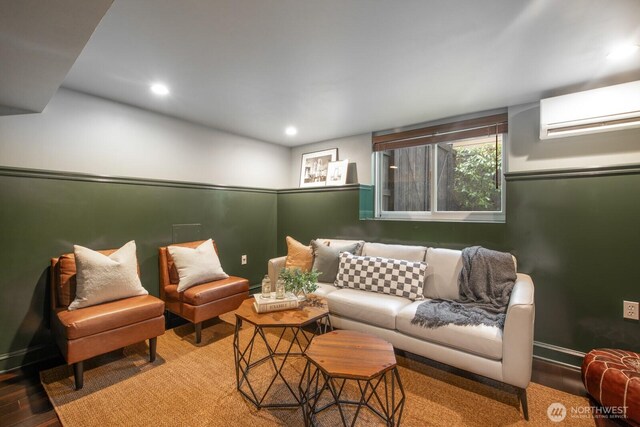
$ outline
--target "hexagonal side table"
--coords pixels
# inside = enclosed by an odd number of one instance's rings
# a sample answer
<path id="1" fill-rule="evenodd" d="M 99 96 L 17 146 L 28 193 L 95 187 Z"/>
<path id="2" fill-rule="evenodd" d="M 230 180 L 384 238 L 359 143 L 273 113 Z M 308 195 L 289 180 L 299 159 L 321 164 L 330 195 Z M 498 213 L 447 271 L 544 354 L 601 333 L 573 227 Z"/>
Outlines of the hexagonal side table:
<path id="1" fill-rule="evenodd" d="M 299 407 L 301 402 L 295 386 L 300 378 L 288 378 L 284 371 L 285 366 L 290 357 L 301 357 L 312 341 L 315 335 L 332 330 L 326 300 L 312 296 L 295 309 L 264 313 L 257 313 L 253 307 L 253 299 L 246 299 L 235 312 L 236 322 L 233 345 L 234 349 L 237 390 L 259 409 L 265 407 L 270 408 Z M 284 384 L 287 396 L 281 396 L 278 402 L 264 402 L 267 396 L 279 377 Z M 269 378 L 258 378 L 250 376 L 251 370 L 265 363 L 272 365 L 273 375 Z M 247 322 L 253 326 L 253 331 L 247 343 L 241 343 L 240 332 L 243 322 Z M 255 356 L 256 341 L 260 341 L 265 345 L 267 354 L 263 356 Z M 268 385 L 264 391 L 258 389 L 252 385 L 252 378 L 267 381 Z M 270 344 L 267 338 L 267 331 L 275 329 L 276 344 Z M 313 332 L 307 332 L 304 328 L 312 324 Z M 287 333 L 292 337 L 290 342 L 286 337 Z"/>
<path id="2" fill-rule="evenodd" d="M 381 339 L 371 335 L 355 331 L 339 330 L 316 337 L 305 352 L 307 361 L 299 387 L 306 426 L 315 425 L 317 415 L 331 407 L 337 407 L 343 426 L 354 426 L 363 409 L 367 409 L 380 418 L 389 426 L 399 426 L 405 402 L 405 394 L 396 364 L 396 360 L 392 345 Z M 359 395 L 358 399 L 349 399 L 344 395 L 347 387 Z M 355 405 L 355 415 L 349 416 L 344 405 Z"/>

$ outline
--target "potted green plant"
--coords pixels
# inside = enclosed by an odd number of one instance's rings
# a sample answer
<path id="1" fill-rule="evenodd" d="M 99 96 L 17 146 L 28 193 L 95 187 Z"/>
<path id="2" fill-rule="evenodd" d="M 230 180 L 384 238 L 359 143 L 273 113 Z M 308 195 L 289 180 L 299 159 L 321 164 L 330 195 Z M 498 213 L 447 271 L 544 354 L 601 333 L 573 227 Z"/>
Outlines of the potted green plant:
<path id="1" fill-rule="evenodd" d="M 318 288 L 317 284 L 318 278 L 321 273 L 314 269 L 304 272 L 298 268 L 284 268 L 280 271 L 279 278 L 285 282 L 285 291 L 294 293 L 301 300 L 306 299 L 306 295 L 313 292 Z"/>

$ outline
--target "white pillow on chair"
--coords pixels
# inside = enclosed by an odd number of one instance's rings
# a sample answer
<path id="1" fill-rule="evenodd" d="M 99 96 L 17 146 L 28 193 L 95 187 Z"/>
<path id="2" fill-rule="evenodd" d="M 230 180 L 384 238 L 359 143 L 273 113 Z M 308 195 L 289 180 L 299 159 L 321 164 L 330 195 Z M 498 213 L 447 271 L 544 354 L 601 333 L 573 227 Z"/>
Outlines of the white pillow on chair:
<path id="1" fill-rule="evenodd" d="M 192 286 L 199 284 L 227 278 L 229 277 L 223 270 L 218 256 L 213 245 L 212 239 L 208 239 L 196 248 L 192 248 L 177 246 L 168 246 L 167 249 L 172 258 L 178 272 L 179 277 L 178 292 L 182 292 Z"/>
<path id="2" fill-rule="evenodd" d="M 76 297 L 67 309 L 73 310 L 115 300 L 142 295 L 148 295 L 148 291 L 142 287 L 138 274 L 138 270 L 135 241 L 130 241 L 119 249 L 108 256 L 82 246 L 74 245 L 74 254 L 76 266 Z"/>

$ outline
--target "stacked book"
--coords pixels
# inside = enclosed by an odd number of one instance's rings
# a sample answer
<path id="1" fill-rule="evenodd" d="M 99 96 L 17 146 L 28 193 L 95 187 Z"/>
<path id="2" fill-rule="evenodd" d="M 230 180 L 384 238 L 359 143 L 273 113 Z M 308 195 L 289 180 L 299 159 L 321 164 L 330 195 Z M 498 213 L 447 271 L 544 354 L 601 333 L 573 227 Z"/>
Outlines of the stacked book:
<path id="1" fill-rule="evenodd" d="M 272 293 L 270 298 L 264 298 L 259 294 L 255 294 L 254 307 L 257 313 L 264 313 L 283 310 L 294 309 L 298 307 L 298 297 L 292 293 L 286 293 L 284 299 L 275 299 L 275 292 Z"/>

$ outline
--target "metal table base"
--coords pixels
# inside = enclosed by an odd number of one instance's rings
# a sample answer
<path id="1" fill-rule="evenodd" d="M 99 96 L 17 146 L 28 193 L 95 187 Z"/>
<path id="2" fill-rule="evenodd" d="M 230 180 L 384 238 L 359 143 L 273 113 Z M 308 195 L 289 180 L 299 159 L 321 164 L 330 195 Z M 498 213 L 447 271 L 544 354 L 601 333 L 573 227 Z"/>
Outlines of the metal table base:
<path id="1" fill-rule="evenodd" d="M 312 340 L 314 336 L 332 330 L 329 314 L 309 324 L 301 326 L 278 326 L 252 325 L 254 329 L 250 339 L 246 346 L 242 347 L 240 343 L 240 331 L 243 321 L 237 316 L 233 342 L 235 361 L 237 390 L 258 408 L 285 408 L 300 407 L 301 401 L 299 394 L 290 383 L 298 384 L 299 378 L 288 378 L 283 373 L 283 369 L 290 357 L 302 357 Z M 252 386 L 249 375 L 251 370 L 264 363 L 270 363 L 275 371 L 265 391 L 261 393 Z M 281 402 L 264 402 L 265 398 L 276 382 L 277 378 L 281 379 L 290 395 Z M 267 348 L 267 354 L 256 359 L 253 351 L 257 340 L 261 340 Z M 266 335 L 268 330 L 278 330 L 282 330 L 277 335 L 277 343 L 272 346 L 269 342 Z M 288 330 L 293 336 L 290 342 L 284 338 Z M 309 325 L 313 325 L 311 332 L 305 330 Z"/>

